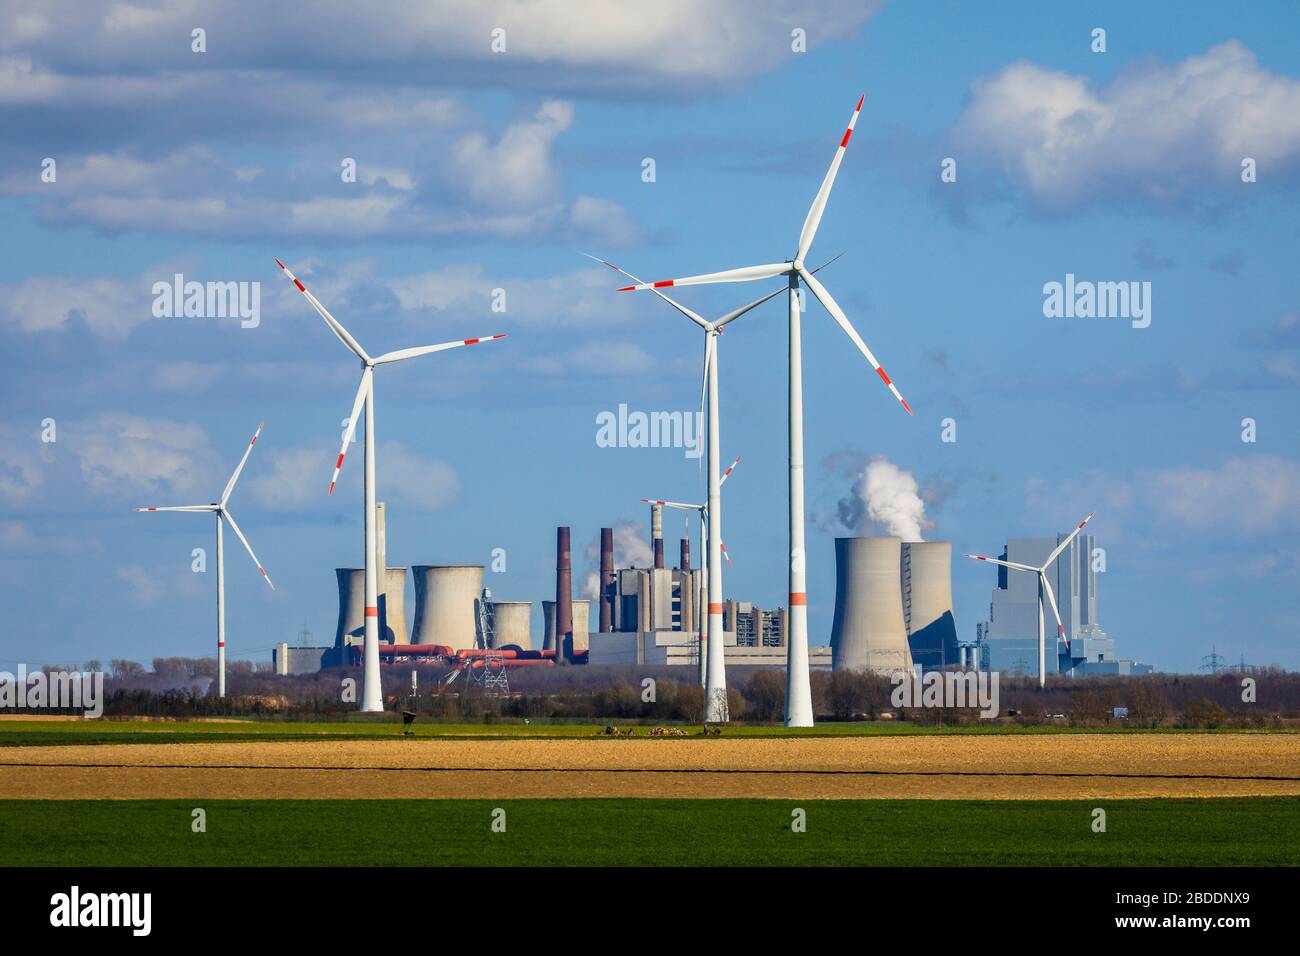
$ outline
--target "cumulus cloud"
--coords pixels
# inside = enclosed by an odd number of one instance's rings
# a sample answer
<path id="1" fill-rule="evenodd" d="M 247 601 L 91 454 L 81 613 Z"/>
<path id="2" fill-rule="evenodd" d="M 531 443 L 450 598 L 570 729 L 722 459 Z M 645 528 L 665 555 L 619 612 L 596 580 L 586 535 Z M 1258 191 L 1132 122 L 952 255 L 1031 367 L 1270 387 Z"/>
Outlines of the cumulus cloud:
<path id="1" fill-rule="evenodd" d="M 240 0 L 152 5 L 126 4 L 100 5 L 87 0 L 45 0 L 38 13 L 14 4 L 0 9 L 0 53 L 30 58 L 56 72 L 135 76 L 151 73 L 185 73 L 195 68 L 189 33 L 197 23 L 206 28 L 212 68 L 228 76 L 286 68 L 324 75 L 346 74 L 378 86 L 396 70 L 417 70 L 432 81 L 469 80 L 479 85 L 569 88 L 599 80 L 597 89 L 688 92 L 701 81 L 728 81 L 768 71 L 790 57 L 790 32 L 795 25 L 806 28 L 810 47 L 854 35 L 881 4 L 872 0 L 823 0 L 815 4 L 783 0 L 756 5 L 739 0 L 661 0 L 652 7 L 620 3 L 587 5 L 578 17 L 568 0 L 431 0 L 417 4 L 358 5 L 345 0 L 327 0 L 314 4 L 308 17 L 291 8 Z M 492 30 L 505 29 L 506 55 L 491 48 Z"/>
<path id="2" fill-rule="evenodd" d="M 163 419 L 154 419 L 118 412 L 106 412 L 64 431 L 59 443 L 66 443 L 77 459 L 84 483 L 92 493 L 119 496 L 127 492 L 189 496 L 183 501 L 145 501 L 142 505 L 193 504 L 214 500 L 224 484 L 224 476 L 217 457 L 202 427 L 196 424 Z"/>
<path id="3" fill-rule="evenodd" d="M 320 158 L 314 155 L 265 165 L 229 162 L 207 147 L 196 145 L 143 156 L 134 148 L 61 156 L 56 184 L 45 183 L 27 171 L 13 171 L 0 180 L 0 193 L 29 197 L 47 221 L 91 226 L 108 232 L 131 231 L 241 238 L 272 235 L 427 239 L 469 235 L 508 238 L 552 236 L 618 246 L 634 241 L 638 232 L 629 214 L 614 201 L 582 194 L 566 198 L 553 155 L 556 139 L 574 124 L 574 107 L 566 101 L 545 101 L 533 116 L 507 125 L 494 139 L 479 129 L 465 130 L 444 149 L 432 150 L 417 142 L 386 142 L 384 155 L 399 162 L 371 163 L 364 154 L 356 158 L 357 182 L 344 183 L 340 176 L 319 176 Z"/>
<path id="4" fill-rule="evenodd" d="M 1238 184 L 1242 158 L 1253 157 L 1263 169 L 1294 165 L 1300 150 L 1300 80 L 1265 69 L 1248 48 L 1234 39 L 1173 65 L 1159 65 L 1126 71 L 1102 87 L 1092 88 L 1087 78 L 1019 61 L 974 84 L 969 102 L 952 131 L 955 145 L 977 160 L 992 162 L 1043 206 L 1064 207 L 1095 197 L 1138 193 L 1154 201 L 1174 201 L 1204 183 Z"/>
<path id="5" fill-rule="evenodd" d="M 1071 516 L 1057 513 L 1061 501 L 1079 501 L 1114 521 L 1118 533 L 1126 526 L 1149 527 L 1153 522 L 1162 534 L 1213 533 L 1241 539 L 1293 533 L 1300 528 L 1300 462 L 1274 455 L 1262 453 L 1232 457 L 1214 466 L 1179 466 L 1139 469 L 1125 475 L 1097 470 L 1063 482 L 1034 479 L 1027 484 L 1028 503 L 1033 511 L 1053 513 L 1054 519 L 1069 521 Z"/>

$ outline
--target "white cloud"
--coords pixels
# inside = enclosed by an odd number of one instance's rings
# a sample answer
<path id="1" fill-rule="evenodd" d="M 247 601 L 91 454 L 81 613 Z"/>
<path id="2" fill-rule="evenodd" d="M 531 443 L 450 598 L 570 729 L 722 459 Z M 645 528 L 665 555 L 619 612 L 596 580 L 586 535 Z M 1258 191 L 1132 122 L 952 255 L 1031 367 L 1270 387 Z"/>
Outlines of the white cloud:
<path id="1" fill-rule="evenodd" d="M 320 176 L 318 157 L 264 166 L 232 164 L 204 146 L 183 147 L 146 159 L 127 149 L 59 157 L 57 184 L 44 183 L 29 171 L 13 171 L 0 180 L 0 193 L 27 196 L 51 222 L 89 225 L 103 230 L 230 237 L 309 236 L 383 237 L 414 239 L 471 235 L 510 238 L 553 236 L 621 247 L 635 240 L 638 230 L 627 212 L 612 200 L 584 195 L 566 199 L 553 156 L 556 138 L 573 126 L 573 104 L 546 100 L 532 117 L 505 127 L 494 141 L 478 129 L 463 133 L 445 149 L 432 150 L 407 142 L 390 144 L 389 156 L 411 157 L 410 167 L 419 164 L 420 189 L 414 172 L 403 166 L 357 158 L 358 182 L 345 184 L 336 176 Z"/>
<path id="2" fill-rule="evenodd" d="M 790 0 L 753 4 L 738 0 L 659 0 L 653 5 L 617 2 L 576 6 L 567 0 L 429 0 L 416 4 L 383 4 L 380 11 L 345 0 L 321 0 L 307 16 L 295 8 L 241 0 L 178 3 L 154 6 L 120 3 L 107 6 L 85 0 L 45 0 L 39 16 L 9 4 L 0 10 L 0 52 L 28 55 L 70 72 L 177 72 L 193 66 L 189 32 L 197 23 L 206 27 L 213 70 L 229 75 L 288 67 L 330 75 L 345 71 L 380 82 L 393 68 L 418 68 L 428 77 L 444 80 L 459 76 L 481 85 L 572 86 L 597 80 L 614 90 L 695 87 L 701 81 L 727 80 L 764 73 L 791 57 L 791 29 L 804 27 L 810 47 L 853 35 L 881 4 L 872 0 L 825 0 L 814 5 Z M 495 54 L 490 45 L 492 29 L 506 30 L 507 53 Z"/>
<path id="3" fill-rule="evenodd" d="M 1275 170 L 1300 155 L 1300 80 L 1265 69 L 1248 48 L 1233 39 L 1177 64 L 1130 70 L 1094 90 L 1085 77 L 1051 70 L 1021 60 L 974 84 L 970 101 L 952 131 L 955 144 L 977 158 L 990 159 L 1044 205 L 1064 206 L 1101 195 L 1139 192 L 1156 201 L 1174 200 L 1201 183 L 1239 184 L 1242 157 L 1254 157 L 1263 169 Z"/>
<path id="4" fill-rule="evenodd" d="M 545 101 L 532 119 L 509 125 L 494 145 L 482 134 L 472 133 L 460 138 L 450 149 L 451 173 L 458 187 L 466 188 L 475 199 L 487 206 L 508 209 L 533 207 L 550 199 L 558 190 L 557 176 L 551 161 L 551 147 L 558 136 L 572 126 L 574 115 L 573 104 L 565 101 Z"/>
<path id="5" fill-rule="evenodd" d="M 60 438 L 77 458 L 84 483 L 91 493 L 118 496 L 129 493 L 184 496 L 184 500 L 143 500 L 140 505 L 196 504 L 216 500 L 227 477 L 202 427 L 196 424 L 162 419 L 151 419 L 119 412 L 107 412 L 65 430 Z"/>
<path id="6" fill-rule="evenodd" d="M 1063 482 L 1034 479 L 1026 485 L 1031 509 L 1061 521 L 1078 520 L 1061 511 L 1061 502 L 1077 502 L 1077 510 L 1096 510 L 1109 535 L 1123 536 L 1125 528 L 1157 529 L 1164 535 L 1211 533 L 1245 540 L 1300 531 L 1300 462 L 1265 453 L 1234 456 L 1215 466 L 1180 466 L 1139 469 L 1126 476 L 1097 470 Z"/>
<path id="7" fill-rule="evenodd" d="M 327 448 L 325 444 L 277 449 L 268 454 L 269 470 L 263 471 L 249 481 L 249 495 L 263 506 L 277 510 L 309 510 L 351 506 L 360 491 L 360 476 L 363 466 L 363 438 L 350 445 L 332 502 L 327 495 L 329 481 L 339 445 Z M 454 467 L 444 460 L 421 455 L 397 441 L 381 441 L 376 453 L 379 498 L 405 510 L 427 512 L 440 510 L 454 503 L 461 493 L 460 479 Z"/>

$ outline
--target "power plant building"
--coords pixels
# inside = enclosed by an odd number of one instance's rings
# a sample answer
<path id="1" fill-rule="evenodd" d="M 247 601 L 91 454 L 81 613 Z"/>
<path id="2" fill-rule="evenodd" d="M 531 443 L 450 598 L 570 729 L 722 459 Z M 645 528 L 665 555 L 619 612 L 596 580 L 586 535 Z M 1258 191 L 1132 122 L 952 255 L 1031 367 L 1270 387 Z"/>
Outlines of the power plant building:
<path id="1" fill-rule="evenodd" d="M 1115 643 L 1097 623 L 1097 571 L 1094 565 L 1095 535 L 1080 534 L 1064 549 L 1048 574 L 1069 644 L 1058 638 L 1050 607 L 1045 608 L 1044 631 L 1047 639 L 1046 672 L 1074 676 L 1095 676 L 1149 673 L 1154 669 L 1149 664 L 1117 658 Z M 1011 674 L 1036 673 L 1038 648 L 1039 590 L 1036 574 L 1009 573 L 1006 567 L 997 566 L 997 582 L 992 594 L 989 620 L 976 627 L 981 669 Z M 1066 535 L 1053 538 L 1011 538 L 1000 557 L 1004 560 L 1040 567 Z"/>

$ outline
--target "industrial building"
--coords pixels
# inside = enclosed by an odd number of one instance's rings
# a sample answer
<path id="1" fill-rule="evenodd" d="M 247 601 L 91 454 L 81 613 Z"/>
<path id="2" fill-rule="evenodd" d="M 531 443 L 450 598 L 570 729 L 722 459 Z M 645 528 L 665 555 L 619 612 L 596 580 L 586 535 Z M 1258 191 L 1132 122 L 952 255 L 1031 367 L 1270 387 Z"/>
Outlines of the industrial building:
<path id="1" fill-rule="evenodd" d="M 636 665 L 701 667 L 699 632 L 705 573 L 691 567 L 689 539 L 680 540 L 678 566 L 666 568 L 660 507 L 651 506 L 651 539 L 652 567 L 614 569 L 611 529 L 602 529 L 599 586 L 599 629 L 590 636 L 588 663 L 595 665 L 616 666 Z M 785 668 L 787 657 L 788 613 L 785 608 L 763 609 L 749 602 L 724 601 L 722 641 L 726 666 Z M 831 664 L 829 647 L 809 648 L 810 667 L 826 669 Z"/>
<path id="2" fill-rule="evenodd" d="M 614 568 L 612 529 L 603 528 L 598 593 L 594 599 L 574 599 L 569 527 L 557 528 L 555 599 L 541 601 L 542 631 L 538 647 L 532 637 L 533 602 L 495 600 L 485 586 L 483 565 L 416 565 L 409 567 L 386 567 L 386 515 L 383 503 L 377 503 L 377 547 L 383 585 L 379 597 L 380 658 L 388 663 L 419 660 L 461 666 L 464 661 L 487 658 L 504 667 L 578 664 L 700 667 L 699 612 L 703 573 L 691 567 L 689 539 L 681 539 L 678 567 L 665 567 L 661 515 L 651 515 L 652 568 Z M 272 650 L 276 673 L 295 674 L 360 663 L 364 642 L 364 570 L 336 568 L 340 608 L 334 643 L 330 648 L 278 645 Z M 729 600 L 724 603 L 724 652 L 727 665 L 785 668 L 788 614 L 785 608 L 763 609 L 749 602 Z M 832 660 L 829 647 L 810 649 L 810 667 L 829 668 Z M 407 628 L 405 593 L 408 577 L 412 580 L 415 598 L 412 628 Z"/>
<path id="3" fill-rule="evenodd" d="M 1099 625 L 1097 611 L 1097 573 L 1093 559 L 1096 546 L 1095 535 L 1080 534 L 1063 550 L 1049 574 L 1069 646 L 1048 628 L 1047 672 L 1070 676 L 1105 676 L 1152 673 L 1150 664 L 1118 658 L 1113 641 Z M 1009 674 L 1034 673 L 1037 667 L 1039 615 L 1037 576 L 1007 573 L 1007 568 L 998 566 L 988 621 L 977 624 L 974 650 L 979 668 Z M 1039 567 L 1066 535 L 1051 538 L 1010 538 L 999 559 Z"/>

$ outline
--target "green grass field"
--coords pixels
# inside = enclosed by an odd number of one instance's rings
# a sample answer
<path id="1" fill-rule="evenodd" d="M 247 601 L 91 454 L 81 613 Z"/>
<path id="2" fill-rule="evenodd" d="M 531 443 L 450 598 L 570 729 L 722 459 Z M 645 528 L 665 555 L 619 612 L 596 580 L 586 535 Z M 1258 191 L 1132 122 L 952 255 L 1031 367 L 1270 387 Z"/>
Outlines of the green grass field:
<path id="1" fill-rule="evenodd" d="M 377 720 L 372 718 L 333 722 L 306 722 L 250 719 L 219 723 L 192 721 L 158 722 L 100 720 L 94 721 L 0 721 L 0 746 L 143 743 L 267 740 L 380 739 L 402 736 L 402 726 L 397 719 Z M 730 724 L 722 730 L 725 737 L 820 737 L 953 734 L 1136 733 L 1295 733 L 1291 730 L 1183 730 L 1175 728 L 1148 730 L 1124 727 L 1084 728 L 999 724 L 958 727 L 933 727 L 900 722 L 860 722 L 852 723 L 823 723 L 811 728 L 787 728 L 777 725 Z M 416 722 L 413 733 L 420 738 L 483 736 L 496 738 L 593 737 L 606 725 L 601 720 L 578 723 L 435 723 Z M 650 725 L 635 726 L 635 736 L 648 737 Z M 699 727 L 683 726 L 690 735 L 699 733 Z M 627 728 L 627 722 L 610 721 L 612 725 Z"/>
<path id="2" fill-rule="evenodd" d="M 1254 799 L 1100 801 L 1107 813 L 1107 833 L 1091 832 L 1093 801 L 516 800 L 296 801 L 0 801 L 0 829 L 6 865 L 131 866 L 176 865 L 232 866 L 401 865 L 621 865 L 828 866 L 973 865 L 1184 866 L 1295 865 L 1300 862 L 1300 799 Z M 191 832 L 193 808 L 206 810 L 206 833 Z M 807 831 L 791 832 L 792 809 L 806 810 Z M 491 832 L 495 807 L 505 809 L 506 832 Z"/>

